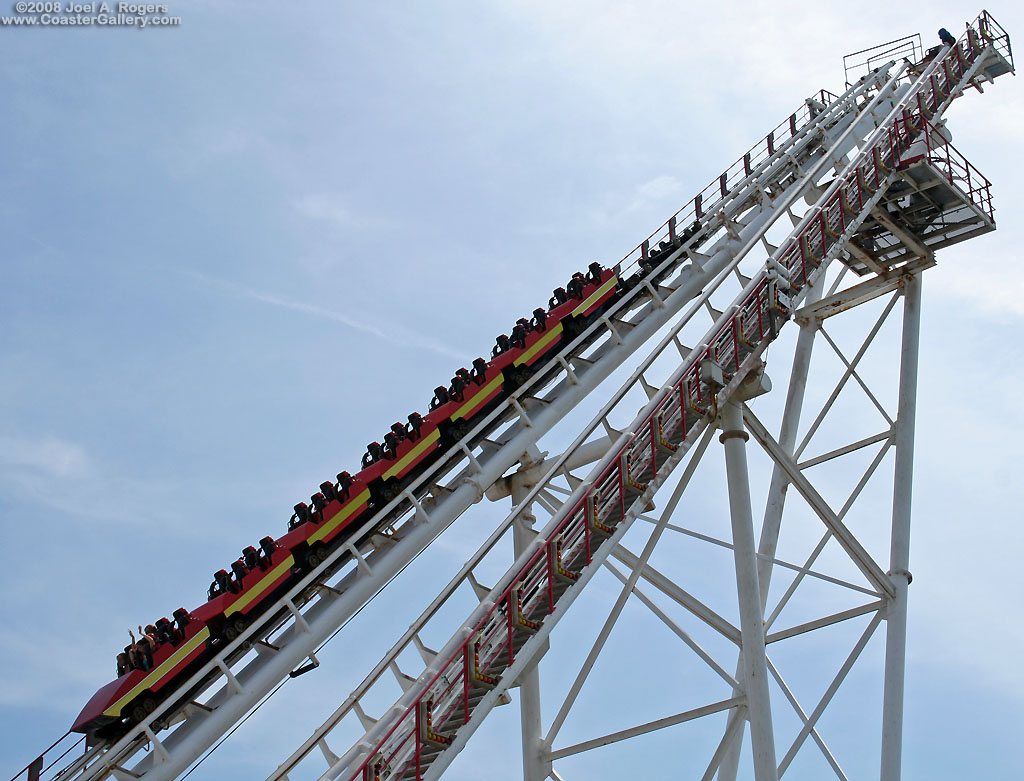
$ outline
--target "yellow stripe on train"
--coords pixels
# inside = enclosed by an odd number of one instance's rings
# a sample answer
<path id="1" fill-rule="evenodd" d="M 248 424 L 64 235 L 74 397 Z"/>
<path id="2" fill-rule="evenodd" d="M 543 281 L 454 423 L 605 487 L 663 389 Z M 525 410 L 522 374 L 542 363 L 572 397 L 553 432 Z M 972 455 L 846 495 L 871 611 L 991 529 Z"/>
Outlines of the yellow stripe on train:
<path id="1" fill-rule="evenodd" d="M 503 378 L 500 372 L 496 377 L 489 382 L 481 391 L 474 395 L 472 399 L 459 408 L 451 417 L 452 420 L 468 415 L 471 411 L 484 402 L 487 396 L 491 395 L 501 385 Z"/>
<path id="2" fill-rule="evenodd" d="M 563 330 L 562 324 L 560 322 L 548 330 L 545 336 L 540 339 L 530 348 L 514 361 L 514 365 L 517 366 L 524 364 L 534 357 L 537 353 L 548 346 Z"/>
<path id="3" fill-rule="evenodd" d="M 572 315 L 578 315 L 584 312 L 592 306 L 616 284 L 618 279 L 617 275 L 613 275 L 610 279 L 601 286 L 573 311 Z"/>
<path id="4" fill-rule="evenodd" d="M 340 525 L 349 519 L 356 510 L 364 504 L 369 501 L 370 495 L 369 490 L 366 489 L 328 521 L 317 528 L 317 530 L 307 539 L 311 543 L 316 542 L 323 539 Z"/>
<path id="5" fill-rule="evenodd" d="M 294 564 L 294 557 L 289 555 L 256 584 L 245 591 L 240 598 L 233 603 L 225 612 L 225 616 L 229 616 L 243 609 L 260 596 Z"/>
<path id="6" fill-rule="evenodd" d="M 121 717 L 121 711 L 137 696 L 161 679 L 210 637 L 210 630 L 205 626 L 201 631 L 146 676 L 143 680 L 105 711 L 104 716 Z M 290 555 L 253 587 L 249 589 L 225 611 L 225 617 L 241 611 L 267 589 L 293 565 L 295 559 Z M 319 527 L 309 538 L 310 543 L 320 541 L 346 520 L 369 499 L 369 491 L 365 490 L 340 511 L 327 523 Z M 440 433 L 436 428 L 384 474 L 387 479 L 398 475 L 428 447 L 439 438 Z M 547 331 L 545 335 L 513 362 L 517 366 L 526 363 L 547 346 L 562 332 L 562 324 L 558 323 Z M 503 379 L 499 374 L 468 402 L 457 410 L 452 419 L 459 418 L 470 412 L 498 388 Z M 613 276 L 572 312 L 575 317 L 591 307 L 617 283 L 617 276 Z"/>
<path id="7" fill-rule="evenodd" d="M 256 599 L 264 594 L 294 563 L 294 557 L 290 555 L 273 569 L 254 586 L 249 589 L 225 611 L 225 617 L 242 610 Z M 369 500 L 369 490 L 364 490 L 361 494 L 347 504 L 326 523 L 318 527 L 314 533 L 308 538 L 308 542 L 313 543 L 321 540 L 349 518 L 357 509 Z"/>
<path id="8" fill-rule="evenodd" d="M 209 637 L 210 633 L 208 628 L 204 628 L 166 660 L 151 671 L 142 681 L 104 712 L 105 716 L 120 717 L 123 709 L 137 696 L 162 678 L 187 656 L 191 653 Z"/>
<path id="9" fill-rule="evenodd" d="M 514 365 L 518 366 L 528 362 L 539 352 L 549 346 L 556 336 L 563 332 L 562 323 L 554 326 L 539 340 L 533 346 L 514 361 Z M 610 279 L 596 290 L 571 313 L 574 316 L 584 313 L 615 286 L 618 279 L 617 275 L 613 275 Z"/>
<path id="10" fill-rule="evenodd" d="M 402 472 L 430 446 L 439 439 L 440 434 L 439 430 L 435 428 L 432 432 L 424 437 L 421 441 L 384 473 L 383 478 L 386 479 L 396 476 Z"/>

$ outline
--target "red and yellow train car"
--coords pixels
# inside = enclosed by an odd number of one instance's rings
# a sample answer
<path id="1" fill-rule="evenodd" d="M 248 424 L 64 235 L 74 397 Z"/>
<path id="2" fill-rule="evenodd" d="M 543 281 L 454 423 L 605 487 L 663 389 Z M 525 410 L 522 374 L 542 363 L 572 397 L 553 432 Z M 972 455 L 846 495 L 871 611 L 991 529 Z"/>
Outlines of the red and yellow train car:
<path id="1" fill-rule="evenodd" d="M 133 665 L 119 664 L 119 677 L 97 691 L 75 721 L 72 730 L 112 738 L 149 715 L 161 701 L 173 695 L 189 696 L 180 689 L 210 658 L 251 624 L 260 619 L 282 594 L 322 561 L 423 471 L 434 466 L 484 416 L 534 374 L 548 367 L 553 358 L 614 302 L 621 287 L 618 271 L 593 264 L 587 274 L 577 273 L 566 287 L 555 290 L 547 309 L 538 308 L 531 319 L 520 319 L 509 336 L 499 336 L 490 360 L 476 359 L 472 370 L 460 369 L 449 386 L 437 387 L 427 415 L 411 414 L 407 424 L 394 424 L 382 444 L 372 442 L 357 474 L 342 472 L 311 497 L 311 504 L 298 503 L 283 537 L 261 539 L 259 549 L 249 546 L 228 570 L 217 571 L 208 593 L 209 601 L 191 611 L 175 610 L 173 622 L 165 618 L 148 627 L 147 653 L 136 653 Z"/>

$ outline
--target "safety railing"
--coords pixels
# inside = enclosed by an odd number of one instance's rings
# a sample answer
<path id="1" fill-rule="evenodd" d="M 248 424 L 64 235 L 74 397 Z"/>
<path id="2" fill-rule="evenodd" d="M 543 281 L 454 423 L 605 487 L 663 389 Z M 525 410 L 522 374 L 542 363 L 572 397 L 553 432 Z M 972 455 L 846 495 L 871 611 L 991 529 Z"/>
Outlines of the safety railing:
<path id="1" fill-rule="evenodd" d="M 920 61 L 923 57 L 923 48 L 920 33 L 893 40 L 851 53 L 843 56 L 844 77 L 847 84 L 851 84 L 851 76 L 856 77 L 861 70 L 869 71 L 875 68 L 879 63 L 906 58 L 914 62 Z"/>
<path id="2" fill-rule="evenodd" d="M 91 749 L 85 736 L 68 732 L 52 744 L 32 762 L 18 773 L 12 780 L 39 781 L 45 778 L 57 778 L 57 765 L 75 753 L 79 753 L 83 758 Z"/>
<path id="3" fill-rule="evenodd" d="M 971 24 L 967 25 L 965 31 L 956 44 L 969 59 L 974 60 L 979 53 L 989 46 L 1007 61 L 1011 71 L 1013 70 L 1012 53 L 1009 35 L 1003 29 L 987 11 L 983 11 Z M 922 69 L 928 66 L 931 61 L 927 56 L 913 67 L 902 78 L 903 83 L 910 83 L 915 79 Z"/>
<path id="4" fill-rule="evenodd" d="M 433 746 L 443 747 L 451 743 L 453 730 L 468 722 L 481 692 L 492 688 L 502 671 L 514 663 L 518 652 L 517 639 L 534 634 L 542 618 L 555 610 L 555 588 L 560 578 L 574 579 L 591 558 L 594 548 L 607 538 L 624 516 L 628 487 L 625 472 L 629 465 L 638 466 L 654 452 L 634 438 L 600 475 L 591 488 L 550 535 L 545 545 L 537 550 L 463 642 L 352 778 L 380 781 L 405 777 L 414 767 L 416 779 L 422 774 L 424 756 Z M 571 556 L 566 557 L 565 540 L 571 540 Z M 574 571 L 565 568 L 571 561 L 577 565 Z M 650 468 L 656 472 L 657 466 L 651 461 Z M 653 412 L 647 423 L 654 421 Z"/>
<path id="5" fill-rule="evenodd" d="M 990 220 L 994 221 L 994 211 L 991 192 L 991 182 L 947 140 L 939 129 L 929 126 L 928 131 L 922 134 L 923 140 L 920 146 L 920 154 L 910 154 L 902 159 L 902 165 L 906 166 L 924 159 L 938 172 L 948 184 L 960 190 L 976 206 L 985 213 Z"/>
<path id="6" fill-rule="evenodd" d="M 647 259 L 651 251 L 662 242 L 671 243 L 711 212 L 730 194 L 754 176 L 759 166 L 769 160 L 783 143 L 798 135 L 802 129 L 840 97 L 822 88 L 816 95 L 769 132 L 718 177 L 699 192 L 641 242 L 624 255 L 620 262 L 624 273 L 634 268 Z"/>
<path id="7" fill-rule="evenodd" d="M 706 418 L 694 412 L 694 399 L 712 399 L 714 392 L 712 384 L 699 378 L 699 360 L 675 382 L 672 388 L 638 426 L 561 521 L 552 530 L 462 642 L 351 779 L 382 781 L 406 777 L 421 777 L 423 761 L 433 747 L 442 749 L 453 741 L 453 732 L 469 721 L 482 692 L 494 687 L 503 671 L 515 663 L 521 640 L 536 632 L 544 618 L 555 610 L 560 581 L 572 583 L 592 559 L 595 549 L 614 533 L 630 506 L 646 490 L 646 483 L 657 479 L 667 464 L 658 441 L 677 448 Z M 759 284 L 739 308 L 748 315 L 731 318 L 746 343 L 760 342 L 774 333 L 762 325 L 771 321 L 773 304 Z M 701 357 L 705 358 L 712 352 L 722 358 L 737 339 L 717 339 Z"/>
<path id="8" fill-rule="evenodd" d="M 672 243 L 684 229 L 700 220 L 756 169 L 758 165 L 773 154 L 778 143 L 796 135 L 801 126 L 813 120 L 820 110 L 808 103 L 775 128 L 715 181 L 703 189 L 642 242 L 625 255 L 620 262 L 624 272 L 645 261 L 652 249 L 662 242 Z M 927 94 L 921 96 L 924 105 L 934 109 L 945 100 L 974 60 L 990 45 L 1012 65 L 1012 54 L 1009 36 L 987 11 L 983 11 L 966 29 L 962 36 L 943 58 L 939 71 L 932 74 L 924 87 Z M 819 102 L 823 108 L 840 98 L 825 90 L 818 92 Z M 913 84 L 917 78 L 915 72 L 908 72 L 900 79 L 901 83 Z"/>
<path id="9" fill-rule="evenodd" d="M 983 10 L 972 26 L 976 28 L 984 43 L 992 45 L 1008 62 L 1012 71 L 1013 65 L 1012 49 L 1009 35 L 987 11 Z"/>

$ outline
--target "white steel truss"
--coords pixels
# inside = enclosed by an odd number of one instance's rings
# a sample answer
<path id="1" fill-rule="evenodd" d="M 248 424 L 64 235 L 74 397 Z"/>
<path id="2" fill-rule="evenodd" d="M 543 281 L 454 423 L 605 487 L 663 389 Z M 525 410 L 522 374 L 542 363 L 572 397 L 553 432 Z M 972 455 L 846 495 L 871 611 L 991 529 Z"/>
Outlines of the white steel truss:
<path id="1" fill-rule="evenodd" d="M 994 228 L 988 182 L 943 138 L 939 123 L 952 101 L 971 85 L 1011 71 L 1008 36 L 984 13 L 958 42 L 918 69 L 889 63 L 865 76 L 840 97 L 825 96 L 786 120 L 627 257 L 624 267 L 657 258 L 655 271 L 542 372 L 474 428 L 450 453 L 443 474 L 423 475 L 353 537 L 367 542 L 340 549 L 269 611 L 274 621 L 251 627 L 183 687 L 187 698 L 167 701 L 116 744 L 92 746 L 61 773 L 61 778 L 176 778 L 288 678 L 318 665 L 321 646 L 473 503 L 510 496 L 516 507 L 335 712 L 269 778 L 297 778 L 321 756 L 317 777 L 375 780 L 440 777 L 493 707 L 519 688 L 525 779 L 560 778 L 559 767 L 595 748 L 721 714 L 722 737 L 706 758 L 702 778 L 735 779 L 748 723 L 755 779 L 779 778 L 811 744 L 838 778 L 846 778 L 819 725 L 823 714 L 883 620 L 887 622 L 882 755 L 883 779 L 899 778 L 914 416 L 921 273 L 935 263 L 934 250 Z M 719 697 L 677 713 L 557 748 L 556 743 L 631 596 L 648 609 L 718 681 Z M 540 698 L 550 634 L 599 572 L 623 583 L 618 596 L 546 731 L 542 730 Z M 816 703 L 804 703 L 787 685 L 774 649 L 839 624 L 862 622 L 863 630 Z M 651 563 L 670 538 L 732 552 L 739 620 L 685 589 L 686 576 Z M 696 472 L 711 457 L 715 429 L 720 427 L 728 475 L 731 539 L 689 527 L 680 506 Z M 884 566 L 853 523 L 851 511 L 891 450 L 896 451 L 890 562 Z M 859 367 L 899 301 L 905 301 L 899 403 L 888 410 Z M 770 388 L 763 357 L 791 312 L 800 326 L 778 438 L 750 408 Z M 635 354 L 648 354 L 559 457 L 549 458 L 538 449 L 543 437 Z M 843 390 L 857 387 L 881 419 L 880 429 L 805 459 L 806 447 L 831 423 Z M 777 557 L 788 488 L 792 487 L 825 531 L 801 563 Z M 836 387 L 798 443 L 813 344 L 824 340 L 844 367 Z M 856 602 L 776 630 L 775 624 L 812 584 L 826 584 Z M 808 473 L 875 451 L 837 510 Z M 759 543 L 756 548 L 746 461 L 753 444 L 774 463 Z M 878 319 L 851 356 L 824 326 L 828 319 L 875 306 L 887 299 Z M 790 704 L 798 727 L 790 743 L 770 703 L 772 687 Z M 469 592 L 478 603 L 467 620 L 452 627 L 446 608 Z M 396 704 L 378 716 L 369 716 L 391 673 L 400 690 Z M 412 648 L 424 663 L 418 675 L 399 668 L 399 656 Z M 480 584 L 488 565 L 513 562 L 492 588 Z M 452 638 L 436 652 L 423 639 L 440 631 Z M 710 644 L 676 615 L 681 611 L 712 637 Z M 773 573 L 793 573 L 776 600 Z M 652 502 L 664 485 L 669 498 L 656 516 Z M 792 220 L 792 232 L 775 227 L 783 214 Z M 763 247 L 771 257 L 762 265 L 752 250 Z M 723 641 L 740 659 L 722 657 Z"/>
<path id="2" fill-rule="evenodd" d="M 904 372 L 898 418 L 881 409 L 890 430 L 839 447 L 802 467 L 809 468 L 882 442 L 880 451 L 839 513 L 833 510 L 792 459 L 794 441 L 783 447 L 739 400 L 762 351 L 743 321 L 754 301 L 757 289 L 782 272 L 801 298 L 819 275 L 822 285 L 828 260 L 841 255 L 851 263 L 840 270 L 828 296 L 798 314 L 806 323 L 784 425 L 787 440 L 795 437 L 811 345 L 823 319 L 850 310 L 892 290 L 918 290 L 918 273 L 935 262 L 927 237 L 909 235 L 881 211 L 888 190 L 901 178 L 891 161 L 912 158 L 914 141 L 892 139 L 906 105 L 943 105 L 932 84 L 936 70 L 947 66 L 941 56 L 918 80 L 889 120 L 866 142 L 756 279 L 748 282 L 732 307 L 721 313 L 702 344 L 660 390 L 645 375 L 647 360 L 570 448 L 520 500 L 502 529 L 508 529 L 536 504 L 554 511 L 551 520 L 498 584 L 388 713 L 342 756 L 331 752 L 326 778 L 436 778 L 509 687 L 536 673 L 536 662 L 547 650 L 547 637 L 600 564 L 621 547 L 621 539 L 690 444 L 703 453 L 708 437 L 697 438 L 709 415 L 723 423 L 726 447 L 734 450 L 729 471 L 734 540 L 725 544 L 735 551 L 741 626 L 733 626 L 684 592 L 676 601 L 719 628 L 743 650 L 742 676 L 733 677 L 691 638 L 688 643 L 734 690 L 717 702 L 562 749 L 551 748 L 629 594 L 634 593 L 679 496 L 674 493 L 639 557 L 620 550 L 632 566 L 621 595 L 537 752 L 527 723 L 540 721 L 522 693 L 525 778 L 559 777 L 552 763 L 585 750 L 728 709 L 751 723 L 756 778 L 776 778 L 788 768 L 809 735 L 839 777 L 846 778 L 815 725 L 870 638 L 898 596 L 899 567 L 883 568 L 843 520 L 893 442 L 912 435 L 912 418 L 905 412 L 914 391 L 917 306 L 907 306 Z M 816 707 L 805 711 L 765 652 L 765 646 L 869 614 L 874 616 Z M 798 571 L 792 585 L 772 613 L 775 618 L 808 576 L 862 592 L 870 601 L 766 636 L 759 587 L 759 569 L 766 584 L 775 563 Z M 802 567 L 773 558 L 786 487 L 792 484 L 827 528 L 821 544 Z M 778 466 L 759 554 L 754 551 L 744 464 L 741 421 Z M 564 466 L 601 429 L 617 431 L 609 416 L 615 404 L 638 386 L 652 398 L 588 476 L 581 479 Z M 681 408 L 695 401 L 688 379 L 704 388 L 704 372 L 734 360 L 736 372 L 709 401 L 720 413 L 707 410 L 679 443 L 666 434 L 665 404 L 678 392 Z M 888 272 L 893 263 L 862 252 L 883 271 L 870 281 L 837 291 L 848 268 L 860 265 L 846 247 L 868 222 L 891 225 L 886 251 L 904 265 Z M 804 724 L 777 764 L 767 689 L 770 673 Z M 867 582 L 863 586 L 813 571 L 814 563 L 830 539 L 836 540 Z M 742 734 L 742 719 L 733 717 L 704 777 L 730 777 L 728 764 Z M 359 700 L 359 690 L 270 778 L 282 778 L 311 747 L 325 745 L 327 734 Z M 876 406 L 877 399 L 855 367 L 892 308 L 891 304 L 852 362 L 836 350 L 848 367 L 840 385 L 853 377 Z M 977 224 L 958 220 L 957 230 L 975 232 L 989 222 L 974 209 L 981 203 L 968 196 Z M 811 436 L 832 409 L 838 393 L 826 403 L 812 427 Z M 904 484 L 909 462 L 905 445 L 896 474 Z M 876 176 L 867 199 L 862 184 L 869 169 Z M 537 467 L 531 464 L 522 473 L 527 486 Z M 676 340 L 677 328 L 658 347 Z M 599 545 L 586 538 L 608 535 Z M 670 595 L 676 590 L 666 581 L 662 584 Z M 472 560 L 461 577 L 472 575 Z M 887 722 L 894 708 L 886 701 Z M 886 746 L 894 740 L 886 727 Z"/>

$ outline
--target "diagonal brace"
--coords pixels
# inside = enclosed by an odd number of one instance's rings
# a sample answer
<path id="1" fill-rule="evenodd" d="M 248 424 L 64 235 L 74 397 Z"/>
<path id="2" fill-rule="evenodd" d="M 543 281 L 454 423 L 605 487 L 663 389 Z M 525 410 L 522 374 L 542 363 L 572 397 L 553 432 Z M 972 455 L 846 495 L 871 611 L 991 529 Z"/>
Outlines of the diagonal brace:
<path id="1" fill-rule="evenodd" d="M 746 427 L 768 454 L 783 470 L 793 486 L 797 489 L 865 576 L 877 589 L 892 598 L 895 592 L 891 580 L 867 552 L 845 524 L 837 516 L 800 470 L 795 462 L 781 447 L 751 411 L 744 405 L 743 415 Z"/>

